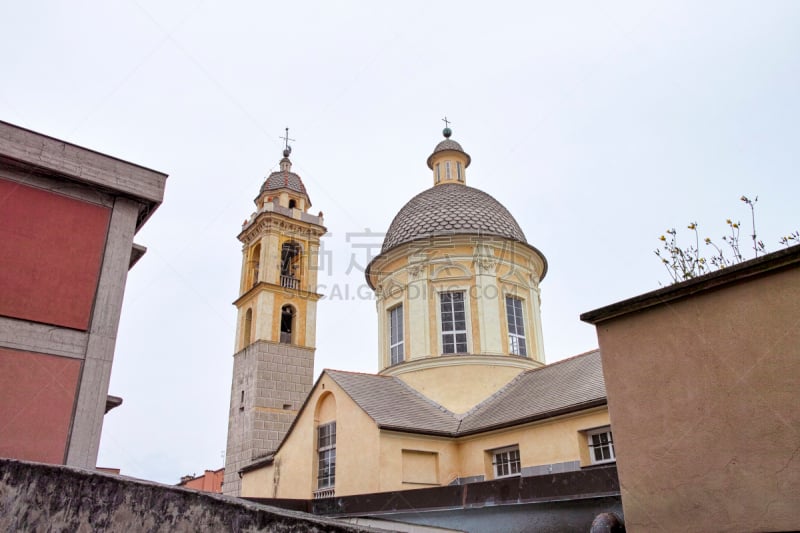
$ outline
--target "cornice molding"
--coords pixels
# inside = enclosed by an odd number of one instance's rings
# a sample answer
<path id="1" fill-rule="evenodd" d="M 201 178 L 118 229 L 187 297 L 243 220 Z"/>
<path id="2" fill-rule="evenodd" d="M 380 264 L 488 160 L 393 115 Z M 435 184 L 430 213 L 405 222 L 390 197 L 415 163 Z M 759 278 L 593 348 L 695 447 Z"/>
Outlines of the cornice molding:
<path id="1" fill-rule="evenodd" d="M 537 368 L 545 366 L 541 363 L 529 358 L 505 355 L 480 355 L 471 354 L 467 355 L 450 355 L 432 356 L 408 361 L 388 367 L 380 371 L 379 375 L 393 376 L 430 369 L 458 366 L 500 366 L 525 370 Z"/>

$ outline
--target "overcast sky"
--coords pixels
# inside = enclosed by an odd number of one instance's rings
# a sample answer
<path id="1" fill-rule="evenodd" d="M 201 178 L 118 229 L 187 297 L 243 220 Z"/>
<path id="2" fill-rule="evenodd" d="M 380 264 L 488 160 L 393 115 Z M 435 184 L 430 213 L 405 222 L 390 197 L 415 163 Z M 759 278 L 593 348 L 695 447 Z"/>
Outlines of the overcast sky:
<path id="1" fill-rule="evenodd" d="M 170 174 L 163 204 L 134 239 L 150 250 L 129 274 L 110 388 L 125 404 L 106 415 L 98 465 L 121 468 L 123 474 L 175 484 L 182 475 L 223 466 L 241 252 L 237 235 L 265 176 L 278 168 L 285 126 L 294 140 L 292 160 L 312 199 L 312 212 L 323 211 L 329 234 L 322 240 L 327 259 L 319 280 L 327 297 L 318 304 L 316 375 L 324 368 L 377 371 L 375 303 L 368 298 L 362 270 L 393 217 L 407 200 L 433 183 L 425 161 L 441 137 L 443 115 L 452 121 L 453 136 L 473 158 L 466 181 L 498 198 L 516 218 L 530 242 L 545 254 L 550 268 L 541 286 L 545 351 L 549 363 L 597 347 L 594 328 L 579 321 L 578 314 L 657 288 L 669 279 L 653 252 L 666 228 L 675 227 L 688 245 L 688 222 L 699 222 L 701 235 L 721 240 L 727 218 L 741 220 L 749 234 L 749 212 L 739 196 L 758 196 L 756 229 L 768 248 L 776 251 L 779 237 L 800 227 L 800 2 L 350 2 L 166 2 L 123 0 L 107 2 L 5 2 L 0 9 L 0 119 Z"/>

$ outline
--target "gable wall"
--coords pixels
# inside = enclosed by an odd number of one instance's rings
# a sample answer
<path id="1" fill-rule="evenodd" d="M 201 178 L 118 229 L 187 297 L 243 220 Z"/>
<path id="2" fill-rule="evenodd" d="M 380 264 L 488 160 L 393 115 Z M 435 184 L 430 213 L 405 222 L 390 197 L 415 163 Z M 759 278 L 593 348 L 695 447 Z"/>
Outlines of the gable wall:
<path id="1" fill-rule="evenodd" d="M 460 443 L 460 452 L 461 462 L 459 466 L 460 478 L 484 475 L 486 479 L 494 479 L 491 463 L 491 450 L 515 445 L 519 446 L 521 468 L 559 464 L 580 461 L 582 467 L 589 463 L 588 449 L 586 438 L 581 431 L 609 425 L 608 407 L 604 406 L 575 414 L 499 431 L 463 438 Z"/>
<path id="2" fill-rule="evenodd" d="M 242 496 L 255 497 L 311 499 L 316 488 L 317 463 L 316 448 L 316 428 L 319 422 L 328 422 L 329 402 L 322 401 L 323 409 L 316 410 L 321 396 L 330 392 L 335 397 L 337 430 L 335 496 L 341 496 L 444 486 L 459 480 L 493 479 L 490 450 L 518 444 L 523 468 L 541 467 L 557 473 L 589 464 L 588 449 L 583 431 L 609 425 L 609 415 L 605 406 L 532 424 L 461 438 L 454 438 L 412 434 L 379 429 L 375 423 L 329 376 L 323 374 L 311 395 L 295 426 L 283 444 L 273 464 L 244 474 L 242 481 Z M 319 415 L 325 420 L 314 420 Z"/>

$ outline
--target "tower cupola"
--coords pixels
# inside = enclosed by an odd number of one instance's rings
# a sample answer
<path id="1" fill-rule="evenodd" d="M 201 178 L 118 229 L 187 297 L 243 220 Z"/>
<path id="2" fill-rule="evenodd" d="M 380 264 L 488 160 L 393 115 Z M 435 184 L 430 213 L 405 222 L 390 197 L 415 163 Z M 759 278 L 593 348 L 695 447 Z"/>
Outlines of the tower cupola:
<path id="1" fill-rule="evenodd" d="M 471 164 L 471 158 L 463 149 L 459 143 L 451 139 L 452 132 L 451 128 L 447 127 L 443 129 L 443 135 L 445 139 L 437 144 L 433 152 L 427 159 L 427 165 L 433 172 L 434 185 L 451 184 L 460 184 L 464 185 L 466 182 L 465 172 L 467 167 Z"/>
<path id="2" fill-rule="evenodd" d="M 287 209 L 298 209 L 302 212 L 307 212 L 311 205 L 310 198 L 300 176 L 291 170 L 292 164 L 289 158 L 291 147 L 287 145 L 283 152 L 283 156 L 279 163 L 279 170 L 269 174 L 263 184 L 255 201 L 258 208 L 262 209 L 267 204 L 271 203 Z"/>

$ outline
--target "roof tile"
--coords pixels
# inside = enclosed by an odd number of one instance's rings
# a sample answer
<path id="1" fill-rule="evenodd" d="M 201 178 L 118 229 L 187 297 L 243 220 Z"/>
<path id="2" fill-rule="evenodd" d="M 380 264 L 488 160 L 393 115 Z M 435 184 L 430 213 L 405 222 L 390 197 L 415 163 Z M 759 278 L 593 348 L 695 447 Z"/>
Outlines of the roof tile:
<path id="1" fill-rule="evenodd" d="M 467 234 L 475 234 L 477 229 L 480 234 L 500 236 L 527 244 L 525 235 L 516 221 L 506 208 L 492 196 L 478 189 L 460 184 L 441 184 L 432 187 L 413 197 L 398 213 L 390 225 L 383 243 L 382 252 L 411 241 L 438 235 Z"/>
<path id="2" fill-rule="evenodd" d="M 605 401 L 606 395 L 599 349 L 543 367 L 523 372 L 504 387 L 460 417 L 415 390 L 396 377 L 356 373 L 334 370 L 325 371 L 381 428 L 427 434 L 460 436 L 517 424 L 557 414 L 571 408 Z"/>

